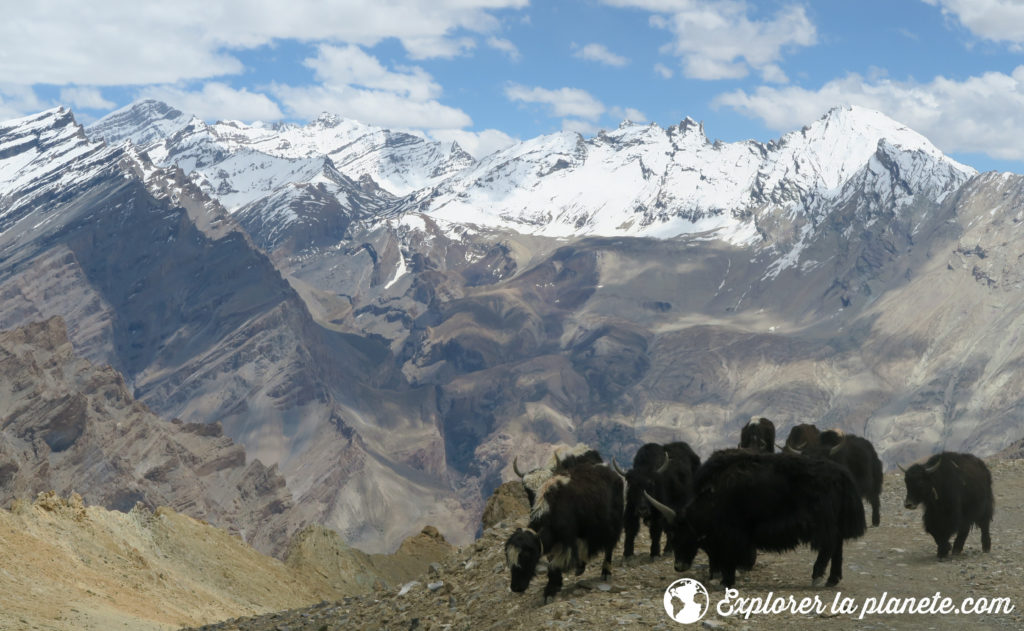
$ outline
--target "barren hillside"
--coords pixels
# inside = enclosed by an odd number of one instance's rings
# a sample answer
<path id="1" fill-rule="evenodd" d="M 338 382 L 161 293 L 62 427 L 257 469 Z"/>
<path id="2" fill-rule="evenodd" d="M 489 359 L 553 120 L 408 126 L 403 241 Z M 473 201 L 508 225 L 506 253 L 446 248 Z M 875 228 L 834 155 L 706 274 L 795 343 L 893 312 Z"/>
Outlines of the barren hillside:
<path id="1" fill-rule="evenodd" d="M 166 508 L 151 512 L 139 506 L 127 514 L 84 505 L 77 494 L 65 499 L 48 492 L 33 502 L 15 501 L 10 511 L 0 509 L 0 629 L 55 631 L 130 629 L 134 631 L 166 630 L 240 616 L 249 616 L 388 587 L 423 572 L 429 563 L 446 555 L 451 548 L 430 531 L 409 539 L 396 555 L 367 555 L 344 545 L 335 533 L 319 528 L 308 529 L 294 538 L 287 563 L 263 555 L 226 532 Z"/>

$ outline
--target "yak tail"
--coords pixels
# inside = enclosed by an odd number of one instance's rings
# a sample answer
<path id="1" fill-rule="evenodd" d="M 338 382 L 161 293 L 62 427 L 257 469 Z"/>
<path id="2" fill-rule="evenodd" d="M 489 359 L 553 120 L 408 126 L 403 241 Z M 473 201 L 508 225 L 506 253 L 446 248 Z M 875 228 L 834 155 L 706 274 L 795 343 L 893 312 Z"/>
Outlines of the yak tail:
<path id="1" fill-rule="evenodd" d="M 874 457 L 872 461 L 872 473 L 873 479 L 872 481 L 873 491 L 875 495 L 880 495 L 883 483 L 883 473 L 882 464 L 879 458 L 874 454 L 872 454 Z"/>
<path id="2" fill-rule="evenodd" d="M 858 538 L 865 534 L 867 527 L 864 508 L 860 493 L 851 477 L 847 474 L 842 476 L 842 495 L 840 511 L 840 525 L 843 539 Z"/>

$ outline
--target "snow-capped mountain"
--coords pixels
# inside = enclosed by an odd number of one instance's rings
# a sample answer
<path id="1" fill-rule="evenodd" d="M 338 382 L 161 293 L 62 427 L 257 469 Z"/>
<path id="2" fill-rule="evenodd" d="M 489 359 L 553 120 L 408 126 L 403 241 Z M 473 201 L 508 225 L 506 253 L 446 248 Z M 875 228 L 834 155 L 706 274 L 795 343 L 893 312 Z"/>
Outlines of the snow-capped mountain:
<path id="1" fill-rule="evenodd" d="M 837 107 L 809 126 L 770 142 L 710 142 L 702 125 L 689 118 L 670 128 L 625 122 L 617 129 L 588 139 L 568 131 L 523 141 L 476 161 L 456 145 L 444 145 L 325 114 L 308 125 L 221 122 L 211 125 L 153 101 L 143 101 L 103 118 L 88 129 L 91 135 L 112 139 L 130 139 L 141 145 L 158 165 L 177 165 L 232 213 L 244 207 L 269 208 L 268 199 L 287 194 L 286 187 L 317 184 L 331 171 L 381 188 L 389 198 L 357 213 L 350 202 L 360 195 L 346 182 L 330 189 L 352 218 L 388 215 L 389 211 L 418 212 L 452 224 L 504 229 L 544 236 L 645 236 L 668 238 L 684 234 L 711 233 L 734 244 L 766 238 L 780 215 L 813 224 L 821 221 L 821 209 L 866 187 L 877 192 L 876 204 L 905 204 L 920 194 L 936 201 L 976 173 L 944 155 L 921 135 L 877 112 L 858 107 Z M 286 226 L 273 226 L 274 221 L 294 221 L 294 215 L 278 211 L 257 221 L 279 235 L 286 233 Z"/>
<path id="2" fill-rule="evenodd" d="M 255 123 L 250 126 L 234 120 L 207 124 L 197 117 L 186 118 L 165 104 L 153 101 L 141 101 L 106 116 L 87 129 L 92 137 L 117 141 L 128 139 L 146 151 L 154 162 L 162 166 L 175 165 L 189 173 L 206 192 L 217 197 L 229 211 L 233 212 L 288 185 L 310 183 L 321 174 L 326 164 L 354 181 L 369 177 L 387 193 L 400 196 L 437 183 L 473 163 L 473 158 L 455 143 L 446 144 L 431 142 L 409 134 L 387 130 L 325 114 L 308 125 Z"/>
<path id="3" fill-rule="evenodd" d="M 109 144 L 119 144 L 125 140 L 130 140 L 138 147 L 144 147 L 168 137 L 187 124 L 193 117 L 182 112 L 162 102 L 153 100 L 143 100 L 120 109 L 105 116 L 88 127 L 88 133 L 93 138 L 105 141 Z"/>
<path id="4" fill-rule="evenodd" d="M 0 231 L 6 230 L 21 217 L 20 210 L 30 206 L 38 197 L 70 187 L 90 174 L 95 169 L 109 167 L 110 157 L 121 150 L 88 139 L 79 126 L 75 124 L 71 112 L 62 108 L 55 108 L 38 114 L 0 123 L 0 188 Z"/>
<path id="5" fill-rule="evenodd" d="M 726 143 L 708 141 L 703 126 L 690 119 L 665 130 L 658 126 L 624 123 L 616 130 L 588 139 L 567 131 L 523 142 L 482 159 L 478 164 L 431 189 L 417 192 L 403 206 L 455 223 L 470 223 L 547 236 L 642 236 L 665 237 L 715 231 L 719 237 L 736 244 L 757 238 L 760 213 L 804 214 L 840 196 L 846 184 L 856 179 L 880 189 L 898 183 L 904 199 L 920 193 L 937 200 L 974 174 L 974 170 L 945 156 L 922 136 L 879 113 L 857 107 L 833 109 L 812 125 L 766 144 L 753 141 Z"/>

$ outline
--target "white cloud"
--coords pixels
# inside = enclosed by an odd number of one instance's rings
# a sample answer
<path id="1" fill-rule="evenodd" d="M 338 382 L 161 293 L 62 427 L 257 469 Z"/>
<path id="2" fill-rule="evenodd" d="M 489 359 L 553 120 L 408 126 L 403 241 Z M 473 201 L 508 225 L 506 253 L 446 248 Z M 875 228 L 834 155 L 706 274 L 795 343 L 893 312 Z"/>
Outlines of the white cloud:
<path id="1" fill-rule="evenodd" d="M 436 101 L 416 101 L 394 92 L 361 89 L 350 86 L 294 86 L 276 85 L 271 88 L 272 92 L 281 102 L 289 115 L 299 118 L 311 119 L 323 112 L 333 113 L 365 123 L 395 129 L 415 128 L 424 129 L 455 129 L 470 126 L 473 120 L 462 110 L 443 105 Z"/>
<path id="2" fill-rule="evenodd" d="M 518 61 L 521 57 L 520 52 L 514 43 L 509 40 L 495 37 L 489 37 L 486 42 L 488 46 L 504 53 L 513 61 Z"/>
<path id="3" fill-rule="evenodd" d="M 387 68 L 377 59 L 356 46 L 339 47 L 330 45 L 320 45 L 316 56 L 305 60 L 305 64 L 313 69 L 319 84 L 300 86 L 274 84 L 270 89 L 291 116 L 302 118 L 312 118 L 325 111 L 371 124 L 396 129 L 458 129 L 472 124 L 470 117 L 462 110 L 441 104 L 438 100 L 443 89 L 420 67 L 405 67 Z"/>
<path id="4" fill-rule="evenodd" d="M 0 83 L 0 121 L 17 118 L 47 109 L 57 104 L 41 100 L 31 87 L 22 85 L 13 85 Z"/>
<path id="5" fill-rule="evenodd" d="M 659 63 L 656 63 L 653 68 L 655 73 L 665 79 L 671 79 L 675 73 L 672 70 L 663 64 Z"/>
<path id="6" fill-rule="evenodd" d="M 499 130 L 489 129 L 478 132 L 457 129 L 435 129 L 430 131 L 430 135 L 433 139 L 443 142 L 456 142 L 471 155 L 478 159 L 516 143 L 519 140 Z"/>
<path id="7" fill-rule="evenodd" d="M 109 86 L 113 85 L 172 84 L 182 80 L 201 79 L 240 73 L 245 69 L 233 52 L 271 44 L 280 39 L 373 45 L 387 38 L 397 38 L 413 58 L 456 56 L 474 45 L 470 34 L 491 34 L 500 25 L 492 10 L 527 7 L 528 0 L 347 0 L 343 2 L 252 2 L 248 0 L 180 0 L 171 8 L 164 4 L 117 0 L 89 3 L 76 0 L 50 0 L 46 2 L 25 2 L 6 8 L 0 24 L 0 37 L 4 50 L 0 58 L 0 83 Z"/>
<path id="8" fill-rule="evenodd" d="M 634 108 L 613 107 L 610 111 L 611 116 L 621 121 L 626 120 L 633 122 L 645 122 L 649 120 L 644 113 Z"/>
<path id="9" fill-rule="evenodd" d="M 922 0 L 928 4 L 940 7 L 944 14 L 955 18 L 964 26 L 977 36 L 996 41 L 1005 41 L 1017 44 L 1024 43 L 1024 4 L 1018 0 Z"/>
<path id="10" fill-rule="evenodd" d="M 104 98 L 98 88 L 92 87 L 69 87 L 61 89 L 60 94 L 60 98 L 61 102 L 68 104 L 73 108 L 92 109 L 110 109 L 114 108 L 116 104 Z"/>
<path id="11" fill-rule="evenodd" d="M 761 68 L 762 79 L 766 82 L 781 84 L 789 82 L 788 78 L 784 71 L 776 64 L 770 64 Z"/>
<path id="12" fill-rule="evenodd" d="M 552 115 L 558 117 L 575 117 L 593 121 L 597 120 L 607 110 L 602 103 L 587 92 L 581 89 L 565 87 L 555 90 L 511 84 L 506 87 L 505 94 L 511 101 L 519 101 L 546 105 L 551 108 Z"/>
<path id="13" fill-rule="evenodd" d="M 304 64 L 314 69 L 316 78 L 327 85 L 351 85 L 376 90 L 382 90 L 402 95 L 416 101 L 426 101 L 440 96 L 442 89 L 429 75 L 419 67 L 399 68 L 397 72 L 386 69 L 376 58 L 366 53 L 357 46 L 338 47 L 329 45 L 320 45 L 316 57 L 305 60 Z"/>
<path id="14" fill-rule="evenodd" d="M 574 54 L 575 57 L 591 61 L 596 61 L 608 65 L 616 67 L 624 67 L 629 63 L 629 59 L 612 52 L 602 44 L 594 43 L 589 43 L 584 46 Z"/>
<path id="15" fill-rule="evenodd" d="M 759 20 L 749 18 L 750 6 L 743 0 L 603 0 L 609 5 L 644 9 L 656 13 L 651 18 L 652 26 L 670 31 L 675 39 L 662 50 L 680 58 L 684 75 L 691 78 L 706 79 L 732 79 L 745 77 L 754 69 L 775 82 L 784 76 L 778 65 L 785 50 L 793 47 L 814 45 L 817 40 L 816 28 L 808 18 L 803 7 L 795 5 L 783 6 L 771 19 Z"/>
<path id="16" fill-rule="evenodd" d="M 878 110 L 924 135 L 943 151 L 981 153 L 999 159 L 1024 160 L 1024 66 L 1019 66 L 1010 74 L 991 72 L 958 81 L 939 76 L 928 83 L 889 80 L 883 77 L 871 81 L 855 73 L 830 81 L 815 91 L 795 86 L 781 87 L 762 86 L 750 93 L 740 90 L 716 96 L 714 105 L 729 107 L 745 115 L 761 119 L 770 128 L 780 131 L 789 131 L 815 120 L 831 107 L 844 104 L 854 104 Z"/>
<path id="17" fill-rule="evenodd" d="M 562 130 L 572 132 L 578 133 L 584 136 L 595 136 L 601 129 L 600 127 L 591 122 L 572 118 L 566 118 L 562 120 Z"/>
<path id="18" fill-rule="evenodd" d="M 138 98 L 149 98 L 163 101 L 187 113 L 193 114 L 205 120 L 219 120 L 268 121 L 280 119 L 284 117 L 277 104 L 264 94 L 251 92 L 246 89 L 236 89 L 219 82 L 208 82 L 198 91 L 189 90 L 179 86 L 168 85 L 148 86 L 139 91 Z"/>

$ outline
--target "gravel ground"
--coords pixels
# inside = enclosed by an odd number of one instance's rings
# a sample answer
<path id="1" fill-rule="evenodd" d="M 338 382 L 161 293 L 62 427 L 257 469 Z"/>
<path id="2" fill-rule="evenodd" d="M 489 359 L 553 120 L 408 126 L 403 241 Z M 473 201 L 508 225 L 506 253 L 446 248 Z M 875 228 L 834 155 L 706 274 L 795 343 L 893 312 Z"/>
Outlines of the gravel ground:
<path id="1" fill-rule="evenodd" d="M 988 461 L 994 477 L 996 512 L 992 528 L 993 552 L 982 554 L 977 529 L 971 532 L 962 555 L 940 563 L 933 540 L 922 530 L 921 509 L 909 511 L 902 506 L 904 490 L 901 473 L 887 474 L 883 491 L 881 525 L 845 547 L 844 580 L 835 588 L 812 588 L 809 579 L 815 554 L 806 546 L 785 554 L 761 553 L 755 568 L 737 578 L 738 597 L 793 600 L 818 597 L 826 605 L 823 614 L 782 613 L 722 616 L 716 612 L 726 592 L 716 582 L 708 582 L 706 560 L 702 553 L 689 573 L 676 574 L 670 558 L 635 557 L 625 564 L 617 554 L 610 582 L 601 583 L 599 559 L 580 578 L 566 577 L 565 587 L 555 601 L 542 606 L 543 576 L 538 576 L 523 595 L 510 592 L 503 556 L 503 542 L 521 521 L 499 523 L 415 582 L 394 590 L 254 618 L 230 620 L 200 628 L 207 630 L 238 631 L 430 630 L 645 629 L 778 629 L 784 625 L 788 631 L 828 629 L 878 629 L 941 630 L 969 624 L 972 629 L 1024 629 L 1024 460 Z M 905 614 L 860 613 L 868 603 L 884 596 L 899 599 L 950 599 L 951 607 L 961 607 L 965 598 L 984 599 L 1008 598 L 1013 611 L 995 613 Z M 662 603 L 664 588 L 683 575 L 704 582 L 710 593 L 710 607 L 700 623 L 682 626 L 666 616 Z M 829 611 L 836 598 L 852 607 L 852 613 Z M 637 550 L 646 550 L 647 541 L 638 541 Z"/>

